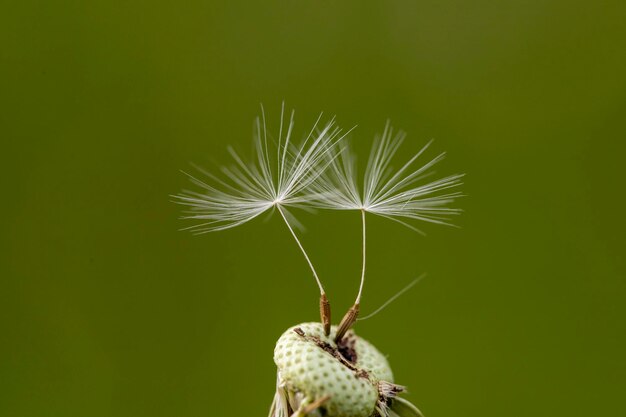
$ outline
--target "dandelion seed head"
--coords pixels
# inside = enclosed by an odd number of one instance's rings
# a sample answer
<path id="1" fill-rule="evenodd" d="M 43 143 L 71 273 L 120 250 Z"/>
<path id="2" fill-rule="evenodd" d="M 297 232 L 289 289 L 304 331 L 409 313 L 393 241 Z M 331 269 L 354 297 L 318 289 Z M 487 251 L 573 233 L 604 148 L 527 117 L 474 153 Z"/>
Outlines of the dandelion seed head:
<path id="1" fill-rule="evenodd" d="M 195 166 L 198 174 L 186 174 L 195 187 L 172 197 L 187 208 L 183 218 L 196 221 L 189 229 L 196 233 L 205 233 L 233 228 L 244 224 L 267 212 L 278 212 L 304 255 L 320 290 L 320 323 L 304 323 L 291 328 L 281 336 L 275 349 L 274 359 L 278 368 L 277 389 L 270 411 L 270 417 L 286 417 L 290 415 L 317 415 L 362 417 L 404 415 L 422 417 L 421 412 L 412 404 L 397 396 L 406 389 L 392 382 L 393 376 L 387 360 L 375 347 L 357 336 L 351 329 L 358 316 L 366 269 L 366 213 L 371 213 L 402 224 L 414 230 L 413 221 L 449 224 L 449 218 L 461 211 L 450 206 L 461 194 L 456 190 L 461 183 L 462 174 L 433 179 L 432 167 L 445 157 L 443 153 L 425 162 L 418 163 L 430 146 L 430 142 L 398 169 L 392 168 L 392 161 L 404 138 L 404 133 L 394 131 L 388 122 L 383 132 L 374 142 L 362 178 L 358 175 L 355 158 L 341 129 L 336 126 L 333 119 L 322 125 L 320 116 L 302 142 L 296 145 L 293 140 L 294 114 L 292 110 L 286 124 L 283 104 L 277 138 L 268 133 L 264 109 L 256 122 L 253 157 L 249 159 L 244 158 L 231 147 L 227 148 L 233 160 L 230 165 L 220 167 L 218 175 Z M 292 207 L 307 209 L 320 208 L 339 210 L 357 210 L 361 212 L 363 260 L 360 284 L 355 302 L 338 325 L 331 327 L 330 304 L 318 275 L 294 228 L 301 228 L 301 224 L 288 210 Z M 365 319 L 374 315 L 417 282 L 419 278 L 391 298 Z"/>

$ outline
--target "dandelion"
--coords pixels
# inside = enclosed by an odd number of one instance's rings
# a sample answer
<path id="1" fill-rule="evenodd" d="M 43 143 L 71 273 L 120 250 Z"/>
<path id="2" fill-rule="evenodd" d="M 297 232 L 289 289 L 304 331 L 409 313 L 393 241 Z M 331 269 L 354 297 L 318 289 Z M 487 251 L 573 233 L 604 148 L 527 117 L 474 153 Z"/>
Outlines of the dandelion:
<path id="1" fill-rule="evenodd" d="M 190 174 L 186 174 L 196 186 L 200 187 L 200 191 L 185 190 L 179 195 L 173 196 L 175 201 L 189 207 L 184 219 L 201 220 L 201 222 L 186 228 L 196 233 L 204 233 L 229 229 L 242 225 L 275 208 L 279 213 L 304 256 L 311 270 L 320 291 L 320 312 L 327 334 L 330 330 L 330 305 L 320 279 L 308 255 L 294 230 L 294 225 L 299 227 L 299 223 L 286 207 L 310 208 L 312 199 L 307 196 L 307 189 L 333 160 L 331 153 L 342 133 L 331 120 L 319 129 L 321 114 L 303 142 L 298 146 L 293 144 L 294 111 L 290 116 L 288 126 L 284 127 L 284 104 L 283 102 L 278 138 L 275 142 L 268 135 L 263 107 L 261 118 L 256 120 L 256 128 L 254 140 L 255 148 L 255 157 L 246 163 L 230 146 L 228 149 L 235 163 L 231 166 L 221 168 L 224 179 L 198 167 L 198 171 L 207 178 L 201 179 Z"/>
<path id="2" fill-rule="evenodd" d="M 428 145 L 395 172 L 391 168 L 391 161 L 402 141 L 403 135 L 394 135 L 388 123 L 383 134 L 375 143 L 368 161 L 361 188 L 357 179 L 354 157 L 344 139 L 345 134 L 331 121 L 319 128 L 319 118 L 300 146 L 293 145 L 293 111 L 285 128 L 283 106 L 278 137 L 275 141 L 267 132 L 264 112 L 258 121 L 255 137 L 255 158 L 247 162 L 231 149 L 234 165 L 221 168 L 222 178 L 200 169 L 205 178 L 188 175 L 200 191 L 185 191 L 173 198 L 189 208 L 184 218 L 200 221 L 187 229 L 200 233 L 225 230 L 245 224 L 264 213 L 276 209 L 302 252 L 320 289 L 320 323 L 304 323 L 291 327 L 279 337 L 274 352 L 277 374 L 276 391 L 268 417 L 422 417 L 418 408 L 398 395 L 406 391 L 403 386 L 394 383 L 393 373 L 386 357 L 367 341 L 356 335 L 352 328 L 358 317 L 365 276 L 366 254 L 366 213 L 382 216 L 417 230 L 410 222 L 417 221 L 447 224 L 449 216 L 459 212 L 447 206 L 461 194 L 452 190 L 460 184 L 460 176 L 456 175 L 424 183 L 433 165 L 441 159 L 441 155 L 418 167 L 413 167 Z M 337 326 L 331 326 L 329 303 L 320 280 L 294 229 L 300 223 L 288 212 L 289 207 L 308 209 L 317 208 L 360 211 L 362 220 L 362 243 L 363 255 L 361 277 L 356 302 Z M 374 315 L 417 282 L 416 279 L 370 315 Z"/>
<path id="3" fill-rule="evenodd" d="M 316 198 L 314 204 L 318 207 L 336 210 L 356 210 L 361 212 L 362 234 L 362 269 L 359 289 L 354 304 L 348 311 L 341 322 L 336 336 L 339 341 L 358 318 L 366 271 L 366 213 L 377 215 L 399 223 L 422 234 L 410 221 L 422 221 L 440 224 L 450 224 L 448 220 L 450 216 L 458 214 L 460 210 L 447 206 L 462 194 L 458 191 L 449 191 L 460 186 L 462 175 L 453 175 L 425 183 L 426 178 L 432 175 L 431 168 L 444 157 L 444 152 L 420 166 L 416 163 L 429 147 L 432 141 L 427 144 L 396 171 L 392 170 L 391 163 L 406 135 L 402 131 L 396 134 L 388 121 L 382 135 L 374 141 L 362 182 L 362 192 L 359 186 L 356 169 L 356 159 L 345 139 L 340 141 L 327 169 L 319 175 L 312 187 L 316 190 L 314 194 Z"/>

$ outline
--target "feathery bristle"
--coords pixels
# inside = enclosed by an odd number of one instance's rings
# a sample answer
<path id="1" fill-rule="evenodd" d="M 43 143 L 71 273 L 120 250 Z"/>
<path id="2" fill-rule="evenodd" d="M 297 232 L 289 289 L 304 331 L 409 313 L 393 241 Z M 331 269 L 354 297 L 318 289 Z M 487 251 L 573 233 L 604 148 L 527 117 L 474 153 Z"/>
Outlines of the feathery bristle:
<path id="1" fill-rule="evenodd" d="M 195 168 L 206 178 L 202 179 L 187 173 L 193 183 L 201 189 L 197 191 L 185 190 L 180 194 L 173 196 L 175 202 L 187 206 L 189 211 L 182 218 L 201 221 L 202 222 L 186 228 L 196 233 L 203 233 L 228 229 L 244 224 L 265 212 L 278 205 L 307 208 L 311 199 L 306 196 L 306 191 L 309 186 L 333 159 L 331 153 L 341 136 L 341 130 L 335 126 L 332 119 L 318 130 L 322 114 L 318 119 L 303 143 L 298 146 L 293 144 L 294 111 L 290 114 L 288 126 L 284 128 L 284 105 L 283 105 L 278 139 L 274 142 L 268 135 L 264 111 L 256 124 L 254 157 L 250 161 L 246 161 L 231 148 L 227 149 L 235 162 L 230 166 L 221 167 L 223 179 L 198 167 Z"/>
<path id="2" fill-rule="evenodd" d="M 315 206 L 322 208 L 340 210 L 361 210 L 396 221 L 414 230 L 420 231 L 406 221 L 416 220 L 449 225 L 449 217 L 461 211 L 447 206 L 462 194 L 447 191 L 461 185 L 462 175 L 452 175 L 429 182 L 424 182 L 425 178 L 431 175 L 430 169 L 446 155 L 443 153 L 418 166 L 416 162 L 425 152 L 432 142 L 427 144 L 398 170 L 394 171 L 391 167 L 391 163 L 404 138 L 404 133 L 395 134 L 388 122 L 383 134 L 374 141 L 360 188 L 357 176 L 355 157 L 345 139 L 338 143 L 336 151 L 332 153 L 333 159 L 329 166 L 311 186 L 315 191 Z"/>

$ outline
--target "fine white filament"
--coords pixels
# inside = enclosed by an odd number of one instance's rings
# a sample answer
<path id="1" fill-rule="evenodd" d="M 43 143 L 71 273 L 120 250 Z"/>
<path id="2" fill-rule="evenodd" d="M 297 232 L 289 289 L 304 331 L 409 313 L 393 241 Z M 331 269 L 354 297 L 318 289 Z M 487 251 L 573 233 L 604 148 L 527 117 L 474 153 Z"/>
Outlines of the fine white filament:
<path id="1" fill-rule="evenodd" d="M 424 273 L 417 278 L 412 281 L 399 291 L 392 296 L 373 312 L 363 317 L 358 318 L 357 321 L 361 321 L 366 320 L 373 317 L 379 313 L 385 308 L 399 297 L 410 289 L 424 278 L 427 275 Z"/>
<path id="2" fill-rule="evenodd" d="M 289 230 L 294 238 L 296 242 L 303 254 L 313 274 L 322 295 L 325 293 L 322 284 L 312 263 L 304 248 L 301 243 L 286 217 L 280 205 L 276 205 L 278 210 L 285 222 Z"/>

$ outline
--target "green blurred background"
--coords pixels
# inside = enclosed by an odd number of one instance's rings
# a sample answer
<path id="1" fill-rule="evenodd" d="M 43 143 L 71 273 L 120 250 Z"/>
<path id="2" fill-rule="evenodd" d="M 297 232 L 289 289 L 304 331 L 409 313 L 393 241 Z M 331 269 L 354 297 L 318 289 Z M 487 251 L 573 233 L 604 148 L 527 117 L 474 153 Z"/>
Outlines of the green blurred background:
<path id="1" fill-rule="evenodd" d="M 500 1 L 355 2 L 308 1 L 244 3 L 137 1 L 6 1 L 0 14 L 0 135 L 2 142 L 0 273 L 0 415 L 9 417 L 44 416 L 266 416 L 275 384 L 273 343 L 287 326 L 317 318 L 317 291 L 302 257 L 279 218 L 260 219 L 235 230 L 198 237 L 177 230 L 186 225 L 169 196 L 189 185 L 180 171 L 193 162 L 209 167 L 227 159 L 226 145 L 249 151 L 254 120 L 262 102 L 275 128 L 282 100 L 296 110 L 296 132 L 304 132 L 322 110 L 347 128 L 359 124 L 353 136 L 362 154 L 388 117 L 409 134 L 403 149 L 412 153 L 434 137 L 433 152 L 449 152 L 438 173 L 467 172 L 459 229 L 425 225 L 426 238 L 390 222 L 372 218 L 369 228 L 369 277 L 361 309 L 368 313 L 424 270 L 430 276 L 378 316 L 358 325 L 356 330 L 388 354 L 398 382 L 410 386 L 410 397 L 429 416 L 626 416 L 626 301 L 623 188 L 626 93 L 626 3 L 619 1 L 514 0 Z M 325 283 L 337 316 L 342 314 L 354 298 L 359 272 L 359 217 L 354 213 L 299 216 L 310 230 L 302 237 Z"/>

